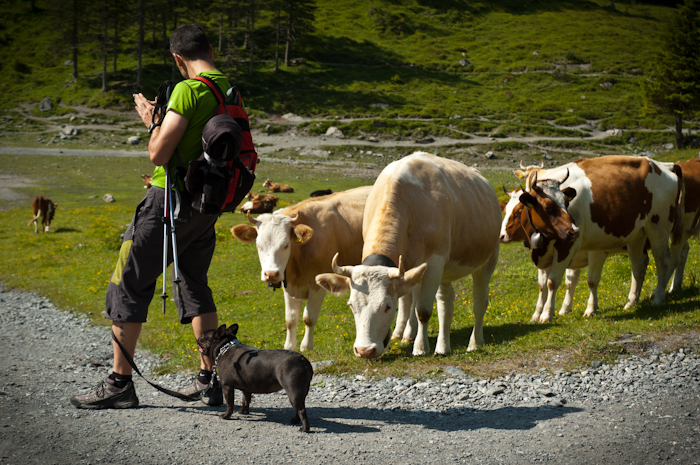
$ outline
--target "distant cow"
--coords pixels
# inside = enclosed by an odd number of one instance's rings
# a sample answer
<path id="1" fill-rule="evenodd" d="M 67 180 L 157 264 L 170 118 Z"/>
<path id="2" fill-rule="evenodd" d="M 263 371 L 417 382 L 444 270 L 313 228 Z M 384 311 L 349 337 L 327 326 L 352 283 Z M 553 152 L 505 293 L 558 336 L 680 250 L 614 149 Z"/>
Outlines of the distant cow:
<path id="1" fill-rule="evenodd" d="M 252 213 L 256 214 L 263 213 L 271 213 L 276 205 L 278 200 L 274 197 L 273 199 L 261 200 L 252 200 L 247 202 L 241 206 L 240 211 L 243 213 Z"/>
<path id="2" fill-rule="evenodd" d="M 303 313 L 305 332 L 300 347 L 302 351 L 313 349 L 313 335 L 326 291 L 314 281 L 317 274 L 331 271 L 331 261 L 334 253 L 339 252 L 341 259 L 348 263 L 360 263 L 362 248 L 362 217 L 370 185 L 318 198 L 312 198 L 270 214 L 264 214 L 255 219 L 249 216 L 249 220 L 254 226 L 242 224 L 232 228 L 232 235 L 242 243 L 256 243 L 261 267 L 261 280 L 273 286 L 284 283 L 285 319 L 287 334 L 284 349 L 295 350 L 297 342 L 297 325 L 304 301 L 308 301 Z"/>
<path id="3" fill-rule="evenodd" d="M 267 194 L 255 193 L 249 192 L 246 196 L 249 200 L 254 201 L 274 200 L 276 201 L 279 199 L 275 196 Z"/>
<path id="4" fill-rule="evenodd" d="M 413 349 L 414 356 L 430 353 L 427 326 L 437 297 L 439 328 L 435 354 L 450 353 L 450 329 L 456 296 L 451 282 L 471 274 L 473 279 L 473 310 L 475 321 L 468 350 L 474 350 L 483 343 L 483 320 L 488 305 L 489 281 L 497 263 L 499 246 L 498 233 L 501 221 L 498 199 L 492 186 L 479 172 L 458 162 L 423 152 L 418 152 L 389 164 L 380 174 L 368 198 L 363 219 L 363 239 L 362 264 L 357 266 L 339 266 L 339 255 L 333 258 L 334 273 L 319 274 L 315 281 L 328 291 L 340 295 L 350 291 L 349 301 L 356 323 L 355 355 L 364 358 L 378 357 L 385 351 L 390 324 L 397 309 L 397 298 L 403 295 L 412 296 L 418 321 L 418 330 Z"/>
<path id="5" fill-rule="evenodd" d="M 57 205 L 47 198 L 38 196 L 33 199 L 32 205 L 33 211 L 33 219 L 28 223 L 28 227 L 34 224 L 35 233 L 38 233 L 38 220 L 41 216 L 42 230 L 45 232 L 49 232 L 50 224 L 53 219 Z"/>
<path id="6" fill-rule="evenodd" d="M 285 184 L 281 184 L 273 182 L 268 179 L 263 183 L 263 187 L 267 187 L 269 192 L 280 192 L 289 193 L 294 192 L 294 188 L 290 186 Z"/>
<path id="7" fill-rule="evenodd" d="M 332 194 L 334 192 L 330 189 L 325 189 L 327 190 L 319 190 L 313 191 L 310 195 L 310 197 L 318 197 Z"/>
<path id="8" fill-rule="evenodd" d="M 146 174 L 142 174 L 141 177 L 143 180 L 144 184 L 144 188 L 148 189 L 149 188 L 151 187 L 152 183 L 152 178 L 151 176 Z"/>
<path id="9" fill-rule="evenodd" d="M 700 235 L 700 157 L 676 164 L 681 168 L 685 189 L 685 196 L 683 226 L 683 231 L 681 241 L 682 248 L 671 286 L 669 292 L 674 292 L 681 289 L 683 276 L 689 250 L 688 238 Z"/>
<path id="10" fill-rule="evenodd" d="M 549 256 L 545 249 L 533 248 L 531 255 L 538 268 L 550 270 L 547 279 L 548 297 L 541 314 L 536 310 L 532 318 L 547 323 L 553 316 L 556 292 L 566 268 L 579 251 L 602 252 L 627 248 L 632 272 L 631 287 L 626 308 L 636 305 L 639 299 L 646 271 L 645 247 L 648 240 L 657 268 L 657 285 L 651 297 L 652 305 L 659 305 L 664 301 L 665 288 L 679 259 L 683 224 L 683 196 L 684 186 L 680 168 L 672 164 L 659 163 L 647 158 L 624 156 L 607 156 L 593 159 L 582 159 L 550 170 L 532 169 L 524 173 L 527 179 L 526 190 L 518 199 L 525 207 L 520 222 L 530 225 L 536 237 L 542 237 L 552 242 L 551 260 L 541 260 L 540 256 Z M 605 254 L 596 254 L 594 263 L 588 254 L 589 282 L 592 278 L 599 280 L 605 258 Z M 669 237 L 672 246 L 669 252 Z"/>

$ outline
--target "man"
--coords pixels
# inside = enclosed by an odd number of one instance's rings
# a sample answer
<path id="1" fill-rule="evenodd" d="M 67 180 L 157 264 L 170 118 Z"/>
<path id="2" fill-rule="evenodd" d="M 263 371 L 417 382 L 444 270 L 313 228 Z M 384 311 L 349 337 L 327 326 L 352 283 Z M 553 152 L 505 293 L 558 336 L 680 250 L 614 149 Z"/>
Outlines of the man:
<path id="1" fill-rule="evenodd" d="M 213 64 L 213 50 L 200 26 L 192 24 L 183 26 L 174 31 L 170 39 L 170 49 L 182 76 L 186 79 L 175 86 L 168 104 L 168 110 L 162 121 L 152 124 L 155 102 L 149 101 L 141 94 L 134 94 L 136 110 L 151 133 L 148 147 L 150 159 L 156 166 L 152 179 L 152 186 L 137 208 L 132 222 L 126 231 L 116 268 L 109 283 L 106 298 L 106 316 L 113 320 L 112 330 L 120 342 L 132 356 L 162 269 L 163 229 L 162 217 L 164 208 L 165 174 L 164 165 L 171 161 L 171 176 L 177 166 L 185 166 L 202 153 L 202 129 L 214 113 L 217 103 L 215 96 L 205 84 L 192 78 L 202 75 L 212 78 L 225 93 L 231 86 L 227 79 Z M 182 188 L 182 199 L 180 216 L 176 226 L 178 261 L 181 282 L 179 290 L 173 289 L 181 324 L 191 323 L 196 339 L 205 331 L 218 328 L 218 319 L 211 291 L 207 283 L 207 275 L 215 245 L 214 225 L 219 215 L 204 215 L 190 206 L 191 199 Z M 132 380 L 132 369 L 117 344 L 113 342 L 114 362 L 112 373 L 89 392 L 72 397 L 71 403 L 79 408 L 133 408 L 139 403 Z M 209 405 L 219 405 L 223 402 L 220 385 L 210 386 L 214 360 L 200 355 L 200 372 L 192 385 L 179 391 L 190 396 L 202 393 L 202 400 Z M 169 251 L 168 264 L 173 261 Z"/>

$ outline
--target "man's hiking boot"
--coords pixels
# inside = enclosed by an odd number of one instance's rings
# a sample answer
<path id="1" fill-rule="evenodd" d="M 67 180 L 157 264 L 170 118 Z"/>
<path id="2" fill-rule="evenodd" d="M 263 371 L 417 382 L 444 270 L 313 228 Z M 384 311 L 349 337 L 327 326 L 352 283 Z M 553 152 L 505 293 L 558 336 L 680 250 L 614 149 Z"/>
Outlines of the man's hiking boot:
<path id="1" fill-rule="evenodd" d="M 184 395 L 196 397 L 198 394 L 199 397 L 205 405 L 214 406 L 219 406 L 223 404 L 223 398 L 222 389 L 218 377 L 214 377 L 210 384 L 201 383 L 196 377 L 191 385 L 181 389 L 177 392 Z"/>
<path id="2" fill-rule="evenodd" d="M 78 408 L 89 409 L 97 409 L 114 408 L 118 409 L 129 408 L 135 408 L 140 404 L 132 381 L 128 382 L 125 387 L 121 388 L 116 387 L 111 380 L 107 378 L 85 394 L 73 396 L 70 400 L 71 404 Z"/>

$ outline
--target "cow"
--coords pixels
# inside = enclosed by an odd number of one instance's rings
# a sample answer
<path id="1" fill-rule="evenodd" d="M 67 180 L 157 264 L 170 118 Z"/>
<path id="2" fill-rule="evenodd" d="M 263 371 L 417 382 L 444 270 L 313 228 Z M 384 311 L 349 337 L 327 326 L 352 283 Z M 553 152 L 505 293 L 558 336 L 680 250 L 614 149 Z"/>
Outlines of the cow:
<path id="1" fill-rule="evenodd" d="M 671 286 L 669 292 L 672 293 L 680 290 L 682 286 L 682 281 L 689 249 L 688 241 L 690 237 L 700 235 L 700 158 L 695 158 L 690 160 L 677 163 L 681 170 L 686 193 L 684 207 L 683 230 L 681 241 L 681 250 L 678 264 L 675 270 Z"/>
<path id="2" fill-rule="evenodd" d="M 285 184 L 281 184 L 273 182 L 268 179 L 263 183 L 263 187 L 267 187 L 269 192 L 277 192 L 290 193 L 294 192 L 294 188 L 290 186 Z"/>
<path id="3" fill-rule="evenodd" d="M 33 200 L 32 205 L 33 213 L 33 217 L 28 224 L 28 226 L 34 225 L 35 233 L 38 233 L 38 220 L 41 216 L 42 230 L 45 232 L 49 232 L 50 224 L 54 217 L 57 204 L 52 202 L 50 199 L 40 196 L 36 196 Z"/>
<path id="4" fill-rule="evenodd" d="M 278 200 L 275 198 L 259 201 L 261 200 L 255 200 L 249 201 L 243 204 L 239 210 L 243 213 L 253 213 L 257 214 L 264 213 L 271 213 L 276 205 Z"/>
<path id="5" fill-rule="evenodd" d="M 525 207 L 520 222 L 529 224 L 534 232 L 530 240 L 532 259 L 539 269 L 549 270 L 547 280 L 548 297 L 540 314 L 537 308 L 532 318 L 543 323 L 551 320 L 554 310 L 556 292 L 566 269 L 579 251 L 596 252 L 588 255 L 589 285 L 599 281 L 607 252 L 625 248 L 629 256 L 632 273 L 630 293 L 625 308 L 630 308 L 638 303 L 646 270 L 646 251 L 647 242 L 655 259 L 657 270 L 657 285 L 651 297 L 652 305 L 660 305 L 664 301 L 665 288 L 679 259 L 684 205 L 684 185 L 680 168 L 674 165 L 659 163 L 647 158 L 615 155 L 591 159 L 582 159 L 556 168 L 528 170 L 526 190 L 518 199 Z M 536 247 L 541 242 L 539 238 L 547 238 L 549 250 Z M 576 234 L 566 236 L 561 234 L 566 227 L 576 229 Z"/>
<path id="6" fill-rule="evenodd" d="M 501 207 L 505 215 L 503 220 L 499 239 L 502 243 L 517 242 L 522 241 L 526 248 L 531 248 L 531 239 L 535 231 L 527 218 L 523 216 L 525 207 L 519 200 L 524 190 L 520 189 L 508 193 L 504 186 L 504 191 L 509 197 L 509 202 L 501 202 Z M 579 251 L 570 261 L 565 273 L 565 297 L 558 315 L 565 315 L 573 309 L 573 300 L 581 269 L 587 267 L 590 260 L 596 263 L 601 260 L 601 267 L 608 255 L 615 253 L 626 253 L 625 248 L 611 251 L 593 252 Z M 548 296 L 547 280 L 550 268 L 539 268 L 539 262 L 551 264 L 554 242 L 542 237 L 532 242 L 540 241 L 535 245 L 539 250 L 538 254 L 533 254 L 532 258 L 538 268 L 538 285 L 539 291 L 535 314 L 540 315 Z M 594 272 L 588 274 L 588 280 L 590 292 L 587 307 L 584 313 L 585 318 L 591 316 L 598 310 L 598 302 L 597 289 L 601 275 Z M 648 262 L 648 256 L 645 252 L 645 267 Z M 533 321 L 538 320 L 533 315 Z"/>
<path id="7" fill-rule="evenodd" d="M 365 186 L 318 198 L 309 199 L 270 214 L 264 214 L 255 219 L 248 217 L 253 226 L 242 224 L 232 228 L 233 237 L 246 244 L 256 242 L 261 268 L 261 280 L 276 288 L 284 282 L 285 319 L 287 334 L 284 349 L 295 350 L 297 343 L 296 330 L 303 303 L 307 301 L 303 316 L 305 331 L 300 347 L 302 351 L 313 350 L 313 335 L 326 291 L 314 281 L 316 275 L 331 270 L 331 260 L 334 253 L 339 252 L 342 260 L 352 263 L 360 263 L 362 248 L 362 217 L 366 200 L 371 187 Z"/>
<path id="8" fill-rule="evenodd" d="M 144 188 L 148 189 L 151 187 L 152 183 L 152 176 L 146 174 L 142 174 L 141 177 L 144 183 Z"/>
<path id="9" fill-rule="evenodd" d="M 339 266 L 340 255 L 333 256 L 333 273 L 320 274 L 315 281 L 328 291 L 340 295 L 350 292 L 349 302 L 355 319 L 356 336 L 353 348 L 355 356 L 366 358 L 382 356 L 388 340 L 389 327 L 397 308 L 397 298 L 407 296 L 415 308 L 418 328 L 412 352 L 415 357 L 431 352 L 427 329 L 436 296 L 439 322 L 439 331 L 435 354 L 450 353 L 450 327 L 453 315 L 455 295 L 452 282 L 470 274 L 473 278 L 473 310 L 475 322 L 467 350 L 472 351 L 483 344 L 483 320 L 488 304 L 489 282 L 497 262 L 499 246 L 498 236 L 501 219 L 498 199 L 492 186 L 479 172 L 460 163 L 424 152 L 417 152 L 390 164 L 380 173 L 368 198 L 364 213 L 362 231 L 363 235 L 362 264 L 357 266 Z"/>
<path id="10" fill-rule="evenodd" d="M 266 194 L 254 193 L 250 192 L 245 196 L 251 201 L 256 201 L 273 200 L 277 201 L 278 199 L 277 197 L 272 195 Z"/>

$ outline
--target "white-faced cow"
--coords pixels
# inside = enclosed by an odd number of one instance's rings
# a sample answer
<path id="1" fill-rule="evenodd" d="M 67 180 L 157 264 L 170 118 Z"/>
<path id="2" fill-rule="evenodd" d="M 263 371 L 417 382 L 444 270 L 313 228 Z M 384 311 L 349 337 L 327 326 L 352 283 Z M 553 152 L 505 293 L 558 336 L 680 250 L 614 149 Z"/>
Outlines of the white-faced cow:
<path id="1" fill-rule="evenodd" d="M 530 221 L 525 215 L 525 206 L 519 201 L 523 191 L 520 189 L 510 192 L 504 189 L 510 200 L 506 203 L 502 202 L 501 206 L 505 215 L 501 226 L 500 241 L 505 243 L 522 241 L 532 252 L 531 257 L 538 270 L 538 285 L 539 291 L 535 314 L 532 320 L 537 320 L 543 309 L 549 293 L 547 283 L 553 260 L 554 248 L 554 241 L 541 236 L 531 242 L 532 236 L 536 234 Z M 601 277 L 602 265 L 608 255 L 618 253 L 626 253 L 625 248 L 611 251 L 580 251 L 573 256 L 566 269 L 565 282 L 565 297 L 558 315 L 565 315 L 572 310 L 575 291 L 580 277 L 580 270 L 588 266 L 589 261 L 600 265 L 600 269 L 589 270 L 587 282 L 590 290 L 587 307 L 583 316 L 591 316 L 598 310 L 598 301 L 597 290 Z M 645 259 L 648 264 L 648 256 L 645 252 Z"/>
<path id="2" fill-rule="evenodd" d="M 304 301 L 308 301 L 303 313 L 305 332 L 300 347 L 301 351 L 313 349 L 313 334 L 326 291 L 314 281 L 316 274 L 330 271 L 333 254 L 339 252 L 343 260 L 349 263 L 360 263 L 362 249 L 362 216 L 371 185 L 321 197 L 309 199 L 271 214 L 262 214 L 256 219 L 248 218 L 255 227 L 243 224 L 232 227 L 232 234 L 243 243 L 256 243 L 261 267 L 261 280 L 276 288 L 284 282 L 285 318 L 287 333 L 284 349 L 296 350 L 298 320 Z"/>
<path id="3" fill-rule="evenodd" d="M 679 262 L 675 270 L 670 292 L 674 292 L 681 289 L 684 270 L 689 250 L 688 238 L 700 235 L 700 158 L 695 158 L 677 164 L 681 169 L 686 193 L 684 206 L 683 231 L 681 240 L 682 248 L 680 253 Z"/>
<path id="4" fill-rule="evenodd" d="M 327 290 L 340 296 L 350 290 L 349 301 L 356 323 L 355 355 L 366 358 L 379 357 L 383 352 L 399 296 L 413 297 L 419 327 L 413 349 L 413 355 L 423 355 L 430 352 L 427 328 L 436 296 L 440 331 L 434 353 L 445 354 L 451 350 L 449 333 L 453 315 L 455 294 L 451 282 L 471 274 L 473 278 L 473 310 L 475 322 L 468 349 L 473 350 L 483 343 L 483 318 L 488 305 L 489 281 L 497 262 L 499 245 L 498 234 L 501 219 L 498 200 L 493 187 L 478 172 L 457 162 L 420 151 L 390 164 L 379 175 L 367 200 L 362 227 L 364 241 L 361 266 L 339 266 L 337 254 L 332 262 L 335 273 L 320 274 L 315 281 Z"/>
<path id="5" fill-rule="evenodd" d="M 520 195 L 519 201 L 526 207 L 520 221 L 529 224 L 534 232 L 530 240 L 531 245 L 538 236 L 549 240 L 548 249 L 533 247 L 532 257 L 539 269 L 549 269 L 547 281 L 548 296 L 541 313 L 537 309 L 533 317 L 541 322 L 548 322 L 553 315 L 556 291 L 566 270 L 574 257 L 581 251 L 598 253 L 588 255 L 589 276 L 598 281 L 607 252 L 627 249 L 632 271 L 631 286 L 626 309 L 637 304 L 645 276 L 647 262 L 645 249 L 648 243 L 656 262 L 658 282 L 651 298 L 654 305 L 659 305 L 664 301 L 665 288 L 678 261 L 683 223 L 683 184 L 680 168 L 643 158 L 624 156 L 607 156 L 593 159 L 583 159 L 549 170 L 536 169 L 528 171 L 526 192 Z M 577 229 L 576 234 L 565 236 L 566 226 Z"/>

